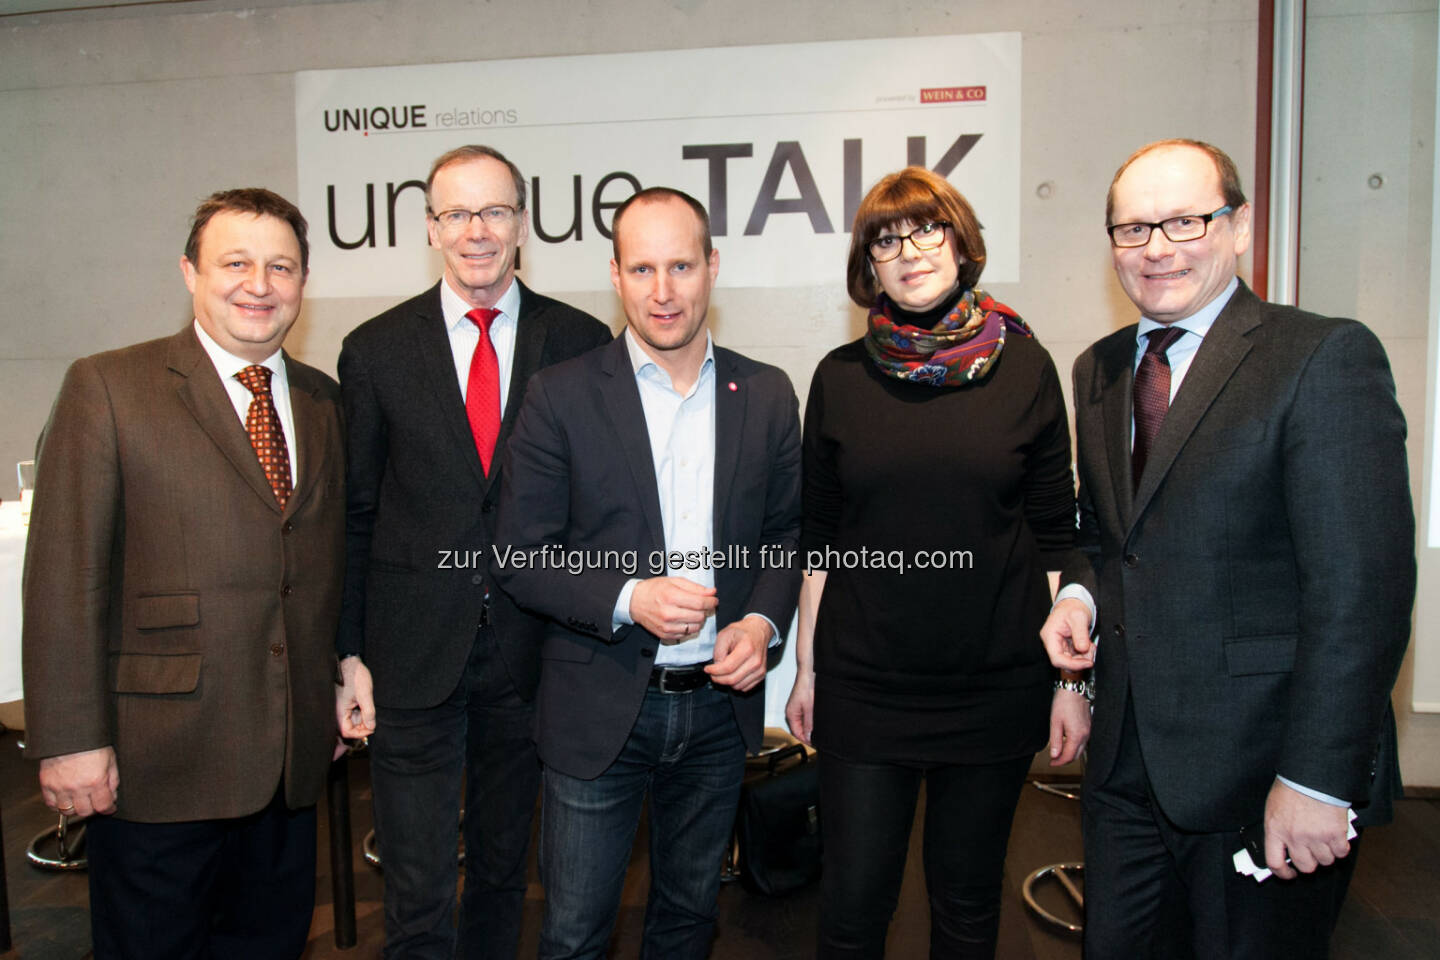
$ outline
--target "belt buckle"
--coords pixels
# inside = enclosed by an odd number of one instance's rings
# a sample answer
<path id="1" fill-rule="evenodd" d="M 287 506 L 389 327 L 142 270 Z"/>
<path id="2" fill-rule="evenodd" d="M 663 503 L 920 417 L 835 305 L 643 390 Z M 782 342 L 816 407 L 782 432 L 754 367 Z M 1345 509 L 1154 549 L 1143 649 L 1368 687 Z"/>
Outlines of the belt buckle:
<path id="1" fill-rule="evenodd" d="M 700 685 L 691 685 L 695 671 L 693 667 L 660 667 L 659 681 L 655 689 L 664 694 L 681 694 L 691 692 Z M 676 685 L 672 686 L 672 678 Z"/>

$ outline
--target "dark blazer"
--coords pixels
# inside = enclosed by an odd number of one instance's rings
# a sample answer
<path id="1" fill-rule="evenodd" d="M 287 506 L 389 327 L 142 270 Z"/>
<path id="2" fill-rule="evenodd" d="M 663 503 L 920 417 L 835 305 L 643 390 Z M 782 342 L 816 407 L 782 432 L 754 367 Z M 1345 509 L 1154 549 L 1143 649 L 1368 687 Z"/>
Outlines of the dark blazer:
<path id="1" fill-rule="evenodd" d="M 457 686 L 482 617 L 491 618 L 511 680 L 524 698 L 532 698 L 538 678 L 538 621 L 519 612 L 499 591 L 490 591 L 485 578 L 504 459 L 497 455 L 488 479 L 479 460 L 456 376 L 438 285 L 360 325 L 345 338 L 338 364 L 349 440 L 345 586 L 338 646 L 339 655 L 360 654 L 373 675 L 376 702 L 389 707 L 426 708 L 442 702 Z M 520 285 L 520 305 L 510 384 L 496 453 L 502 453 L 534 372 L 585 352 L 611 339 L 609 330 L 595 318 Z"/>
<path id="2" fill-rule="evenodd" d="M 564 773 L 586 779 L 600 775 L 618 755 L 639 712 L 659 642 L 638 624 L 611 633 L 613 608 L 626 580 L 665 574 L 648 566 L 651 552 L 665 550 L 659 495 L 643 409 L 623 336 L 608 347 L 544 372 L 534 379 L 510 443 L 496 542 L 502 554 L 507 548 L 536 557 L 546 544 L 593 553 L 580 573 L 549 567 L 495 563 L 494 578 L 523 606 L 551 618 L 544 629 L 542 674 L 537 702 L 537 740 L 542 761 Z M 798 595 L 800 570 L 794 562 L 761 565 L 759 546 L 775 545 L 791 560 L 798 544 L 800 460 L 798 402 L 784 372 L 716 347 L 714 548 L 749 547 L 749 564 L 715 569 L 720 628 L 754 611 L 767 616 L 782 633 L 788 629 Z M 746 745 L 757 747 L 763 726 L 764 684 L 731 698 Z M 594 552 L 635 550 L 639 568 L 629 572 Z"/>
<path id="3" fill-rule="evenodd" d="M 335 737 L 333 638 L 339 609 L 343 539 L 343 435 L 337 384 L 320 372 L 285 356 L 295 428 L 299 481 L 282 514 L 219 376 L 192 329 L 173 336 L 78 360 L 66 375 L 42 440 L 24 576 L 24 667 L 28 757 L 45 758 L 114 745 L 121 782 L 117 815 L 134 821 L 163 822 L 238 817 L 266 807 L 284 776 L 286 803 L 294 809 L 315 803 L 324 785 Z"/>
<path id="4" fill-rule="evenodd" d="M 1131 390 L 1136 327 L 1127 327 L 1091 346 L 1074 367 L 1082 559 L 1064 577 L 1089 587 L 1098 604 L 1095 710 L 1087 775 L 1102 783 L 1115 761 L 1128 687 L 1148 776 L 1161 809 L 1182 830 L 1231 831 L 1259 821 L 1275 775 L 1353 803 L 1363 823 L 1386 821 L 1398 783 L 1390 694 L 1408 638 L 1415 583 L 1414 522 L 1407 476 L 1404 423 L 1383 348 L 1365 326 L 1261 302 L 1242 284 L 1205 337 L 1165 419 L 1134 497 L 1130 472 Z"/>

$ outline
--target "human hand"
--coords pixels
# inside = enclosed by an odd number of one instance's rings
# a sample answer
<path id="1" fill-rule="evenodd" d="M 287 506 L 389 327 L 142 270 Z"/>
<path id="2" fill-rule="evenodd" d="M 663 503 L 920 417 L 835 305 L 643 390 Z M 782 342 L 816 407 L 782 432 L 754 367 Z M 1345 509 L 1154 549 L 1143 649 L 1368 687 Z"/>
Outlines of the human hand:
<path id="1" fill-rule="evenodd" d="M 40 761 L 39 779 L 43 797 L 47 806 L 68 817 L 81 818 L 97 813 L 108 814 L 115 812 L 119 780 L 117 763 L 113 747 L 107 746 L 98 749 L 45 758 Z"/>
<path id="2" fill-rule="evenodd" d="M 1303 794 L 1277 780 L 1272 786 L 1267 799 L 1264 820 L 1265 853 L 1266 865 L 1276 876 L 1286 880 L 1293 879 L 1300 873 L 1311 873 L 1321 866 L 1328 866 L 1349 853 L 1350 845 L 1348 840 L 1349 820 L 1347 808 L 1326 803 Z"/>
<path id="3" fill-rule="evenodd" d="M 352 655 L 340 660 L 341 685 L 336 687 L 336 707 L 337 723 L 341 736 L 350 739 L 362 739 L 374 733 L 377 725 L 373 695 L 373 681 L 370 672 L 359 656 Z"/>
<path id="4" fill-rule="evenodd" d="M 1049 753 L 1051 766 L 1062 766 L 1075 760 L 1089 738 L 1091 725 L 1091 712 L 1089 702 L 1084 695 L 1065 689 L 1056 689 L 1053 696 L 1050 717 Z"/>
<path id="5" fill-rule="evenodd" d="M 748 616 L 721 629 L 717 634 L 712 663 L 704 668 L 715 684 L 731 687 L 739 693 L 753 688 L 764 679 L 767 666 L 768 645 L 772 632 L 770 625 L 760 616 Z"/>
<path id="6" fill-rule="evenodd" d="M 785 714 L 788 728 L 795 737 L 807 746 L 812 746 L 814 695 L 814 670 L 805 670 L 797 668 L 796 677 L 785 708 Z"/>
<path id="7" fill-rule="evenodd" d="M 665 644 L 677 643 L 698 634 L 706 618 L 714 613 L 718 605 L 715 588 L 703 586 L 685 578 L 665 576 L 649 578 L 638 582 L 630 595 L 630 618 Z"/>
<path id="8" fill-rule="evenodd" d="M 1061 669 L 1079 672 L 1092 668 L 1095 660 L 1095 645 L 1090 636 L 1092 626 L 1089 608 L 1084 602 L 1073 597 L 1066 597 L 1054 605 L 1040 631 L 1040 636 L 1052 665 Z"/>

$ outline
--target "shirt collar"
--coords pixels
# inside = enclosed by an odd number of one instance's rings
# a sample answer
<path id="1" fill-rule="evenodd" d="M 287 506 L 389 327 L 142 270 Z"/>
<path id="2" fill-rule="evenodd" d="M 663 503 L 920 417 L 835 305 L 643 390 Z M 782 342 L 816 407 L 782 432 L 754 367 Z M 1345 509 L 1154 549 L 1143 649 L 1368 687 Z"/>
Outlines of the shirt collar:
<path id="1" fill-rule="evenodd" d="M 1195 313 L 1188 317 L 1168 325 L 1162 324 L 1150 318 L 1141 316 L 1137 331 L 1137 343 L 1144 347 L 1148 333 L 1164 326 L 1177 327 L 1202 339 L 1206 336 L 1213 324 L 1238 288 L 1239 282 L 1238 277 L 1232 277 L 1226 288 L 1216 297 Z"/>
<path id="2" fill-rule="evenodd" d="M 201 345 L 209 357 L 222 380 L 231 378 L 244 368 L 252 365 L 252 361 L 237 356 L 227 351 L 216 342 L 196 319 L 193 326 Z M 277 350 L 259 364 L 273 371 L 274 375 L 284 379 L 285 371 L 281 349 Z"/>
<path id="3" fill-rule="evenodd" d="M 664 382 L 669 383 L 671 379 L 668 373 L 661 369 L 658 365 L 640 345 L 628 324 L 623 334 L 632 369 L 637 378 L 643 375 L 652 375 L 646 368 L 653 368 L 653 373 L 662 377 Z M 697 383 L 707 370 L 714 367 L 713 341 L 707 329 L 706 334 L 706 349 Z"/>
<path id="4" fill-rule="evenodd" d="M 448 330 L 454 330 L 462 323 L 470 323 L 465 316 L 473 307 L 457 294 L 447 280 L 442 278 L 440 284 L 443 317 Z M 513 324 L 518 316 L 520 301 L 519 285 L 516 279 L 512 276 L 509 286 L 497 301 L 494 307 L 501 312 L 493 323 L 500 324 Z"/>

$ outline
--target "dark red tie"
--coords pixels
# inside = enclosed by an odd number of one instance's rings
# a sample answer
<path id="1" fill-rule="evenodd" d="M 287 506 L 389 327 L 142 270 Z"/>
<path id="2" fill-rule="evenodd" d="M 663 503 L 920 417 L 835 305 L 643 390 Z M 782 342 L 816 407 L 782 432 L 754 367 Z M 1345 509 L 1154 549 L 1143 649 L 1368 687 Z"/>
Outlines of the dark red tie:
<path id="1" fill-rule="evenodd" d="M 499 378 L 498 359 L 489 335 L 491 324 L 500 313 L 498 309 L 477 308 L 467 312 L 466 317 L 478 326 L 479 337 L 469 368 L 466 397 L 466 411 L 483 469 L 489 475 L 500 427 Z"/>
<path id="2" fill-rule="evenodd" d="M 253 395 L 247 412 L 246 428 L 253 448 L 280 507 L 284 508 L 292 491 L 292 479 L 286 441 L 273 400 L 271 389 L 272 370 L 262 365 L 249 365 L 234 375 Z"/>
<path id="3" fill-rule="evenodd" d="M 1178 327 L 1170 326 L 1151 330 L 1147 335 L 1147 347 L 1135 375 L 1133 387 L 1133 412 L 1135 433 L 1132 450 L 1132 486 L 1137 489 L 1144 470 L 1150 448 L 1164 420 L 1169 404 L 1171 380 L 1171 370 L 1166 351 L 1185 331 Z"/>

